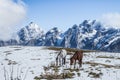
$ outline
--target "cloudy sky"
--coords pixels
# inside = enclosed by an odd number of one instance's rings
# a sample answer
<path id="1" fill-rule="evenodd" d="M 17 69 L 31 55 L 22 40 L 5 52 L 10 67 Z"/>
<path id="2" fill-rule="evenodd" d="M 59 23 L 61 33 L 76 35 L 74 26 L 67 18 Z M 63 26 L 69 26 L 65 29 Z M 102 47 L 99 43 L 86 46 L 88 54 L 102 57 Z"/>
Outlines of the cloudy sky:
<path id="1" fill-rule="evenodd" d="M 25 18 L 27 14 L 27 11 L 24 3 L 20 0 L 16 1 L 18 2 L 11 0 L 0 0 L 0 39 L 2 39 L 6 40 L 10 38 L 12 34 L 12 32 L 15 32 L 16 30 L 16 25 L 17 27 L 19 23 L 20 24 Z"/>
<path id="2" fill-rule="evenodd" d="M 47 31 L 53 27 L 58 27 L 63 30 L 63 31 L 68 29 L 70 27 L 75 24 L 80 24 L 83 20 L 88 19 L 93 20 L 95 19 L 105 21 L 103 22 L 109 25 L 118 26 L 116 27 L 120 26 L 120 4 L 120 0 L 0 0 L 0 28 L 4 29 L 1 31 L 0 32 L 0 36 L 9 36 L 10 32 L 12 32 L 13 29 L 23 27 L 31 22 L 31 21 L 37 23 L 42 29 Z M 4 33 L 7 32 L 6 34 Z"/>
<path id="3" fill-rule="evenodd" d="M 24 1 L 28 6 L 28 15 L 29 19 L 28 22 L 31 21 L 33 21 L 37 23 L 46 30 L 50 29 L 52 27 L 60 27 L 60 29 L 66 30 L 74 24 L 80 24 L 83 20 L 88 19 L 92 19 L 90 20 L 97 19 L 101 19 L 105 21 L 106 22 L 110 21 L 109 22 L 108 24 L 114 25 L 112 24 L 120 25 L 120 18 L 120 0 L 24 0 Z M 117 22 L 116 21 L 117 19 Z"/>

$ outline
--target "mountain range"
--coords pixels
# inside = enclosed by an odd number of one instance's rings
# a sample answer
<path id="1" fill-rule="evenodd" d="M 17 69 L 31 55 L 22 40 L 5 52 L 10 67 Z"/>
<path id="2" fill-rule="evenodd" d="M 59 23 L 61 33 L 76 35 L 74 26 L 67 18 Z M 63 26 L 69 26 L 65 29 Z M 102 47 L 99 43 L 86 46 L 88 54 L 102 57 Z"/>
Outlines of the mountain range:
<path id="1" fill-rule="evenodd" d="M 32 46 L 55 46 L 59 47 L 74 48 L 83 49 L 94 50 L 98 50 L 114 52 L 120 52 L 120 29 L 116 29 L 112 27 L 106 28 L 106 26 L 98 21 L 94 20 L 84 20 L 81 24 L 77 25 L 75 24 L 70 28 L 64 32 L 63 32 L 56 27 L 55 27 L 51 29 L 45 33 L 38 25 L 33 22 L 32 22 L 28 25 L 22 28 L 17 32 L 17 36 L 14 38 L 9 39 L 11 40 L 6 41 L 0 40 L 0 46 L 15 45 Z"/>

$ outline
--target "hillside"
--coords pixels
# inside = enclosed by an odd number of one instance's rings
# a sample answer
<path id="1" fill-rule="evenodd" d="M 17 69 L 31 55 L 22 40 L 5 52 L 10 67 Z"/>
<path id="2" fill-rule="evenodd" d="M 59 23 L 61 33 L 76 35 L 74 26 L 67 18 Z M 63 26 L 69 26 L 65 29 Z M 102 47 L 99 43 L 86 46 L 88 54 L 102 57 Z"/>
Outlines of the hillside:
<path id="1" fill-rule="evenodd" d="M 61 66 L 57 67 L 54 65 L 56 64 L 55 62 L 57 54 L 58 53 L 60 48 L 44 47 L 36 47 L 12 46 L 8 46 L 6 47 L 0 47 L 0 76 L 1 80 L 4 80 L 6 77 L 6 80 L 10 80 L 11 78 L 14 80 L 18 79 L 23 80 L 30 80 L 49 79 L 70 79 L 79 80 L 77 79 L 86 80 L 118 80 L 120 79 L 119 75 L 120 71 L 119 61 L 120 63 L 120 54 L 118 53 L 114 53 L 114 54 L 106 52 L 98 52 L 84 51 L 83 62 L 82 66 L 83 67 L 74 69 L 72 65 L 70 70 L 69 60 L 70 58 L 73 54 L 75 49 L 67 49 L 68 52 L 67 57 L 67 61 L 65 66 Z M 66 75 L 64 78 L 62 75 L 64 72 Z M 60 77 L 55 77 L 58 75 Z"/>

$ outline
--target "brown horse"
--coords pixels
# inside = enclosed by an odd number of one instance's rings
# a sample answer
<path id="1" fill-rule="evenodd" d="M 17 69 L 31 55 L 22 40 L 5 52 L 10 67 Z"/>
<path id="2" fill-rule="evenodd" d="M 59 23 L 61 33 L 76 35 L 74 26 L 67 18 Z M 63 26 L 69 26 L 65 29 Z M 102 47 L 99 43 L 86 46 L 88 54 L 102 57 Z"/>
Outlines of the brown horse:
<path id="1" fill-rule="evenodd" d="M 79 62 L 79 67 L 82 67 L 82 61 L 83 55 L 83 51 L 76 51 L 74 55 L 70 58 L 70 64 L 71 66 L 74 62 L 74 67 L 75 69 L 76 61 L 77 59 Z"/>

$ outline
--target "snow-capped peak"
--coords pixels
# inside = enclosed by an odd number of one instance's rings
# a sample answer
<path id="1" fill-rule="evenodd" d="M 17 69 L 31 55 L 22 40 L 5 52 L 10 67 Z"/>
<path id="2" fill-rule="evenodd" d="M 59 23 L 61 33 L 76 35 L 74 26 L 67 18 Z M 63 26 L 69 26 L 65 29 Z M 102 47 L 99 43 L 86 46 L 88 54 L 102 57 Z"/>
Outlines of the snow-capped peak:
<path id="1" fill-rule="evenodd" d="M 28 25 L 24 27 L 18 32 L 18 36 L 14 37 L 13 35 L 13 37 L 10 41 L 6 42 L 1 41 L 0 44 L 0 46 L 3 45 L 11 43 L 16 44 L 19 40 L 20 45 L 38 45 L 43 46 L 41 45 L 48 46 L 58 46 L 74 48 L 93 49 L 103 50 L 112 51 L 120 51 L 120 45 L 119 47 L 120 41 L 120 28 L 119 30 L 114 28 L 110 28 L 110 27 L 107 29 L 104 24 L 103 25 L 100 21 L 92 20 L 84 20 L 79 26 L 75 24 L 76 25 L 74 25 L 66 31 L 64 33 L 56 27 L 53 28 L 48 31 L 44 34 L 43 30 L 36 24 L 33 22 L 32 22 Z"/>
<path id="2" fill-rule="evenodd" d="M 18 34 L 20 38 L 20 40 L 25 41 L 27 41 L 33 39 L 37 39 L 41 37 L 42 35 L 43 37 L 44 32 L 38 25 L 33 22 L 32 22 L 27 26 L 23 27 L 18 33 Z"/>
<path id="3" fill-rule="evenodd" d="M 55 27 L 51 29 L 45 34 L 47 35 L 51 34 L 52 35 L 57 35 L 61 34 L 62 31 L 60 30 L 56 27 Z"/>
<path id="4" fill-rule="evenodd" d="M 39 32 L 43 31 L 38 25 L 33 22 L 32 22 L 27 26 L 25 27 L 29 30 L 34 30 L 39 33 Z"/>

